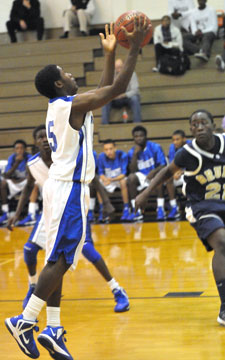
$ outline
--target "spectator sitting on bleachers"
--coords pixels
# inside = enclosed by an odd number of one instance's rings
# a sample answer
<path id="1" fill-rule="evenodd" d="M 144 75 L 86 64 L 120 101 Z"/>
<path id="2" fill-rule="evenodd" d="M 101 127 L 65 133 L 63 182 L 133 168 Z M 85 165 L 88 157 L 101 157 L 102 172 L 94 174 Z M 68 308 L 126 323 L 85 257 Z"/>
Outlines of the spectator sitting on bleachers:
<path id="1" fill-rule="evenodd" d="M 40 4 L 38 0 L 14 0 L 12 8 L 10 14 L 10 20 L 6 24 L 6 25 L 11 42 L 13 43 L 17 42 L 17 39 L 15 33 L 16 30 L 22 31 L 31 30 L 37 30 L 37 39 L 41 41 L 43 36 L 44 30 L 44 21 L 42 17 L 40 17 Z"/>
<path id="2" fill-rule="evenodd" d="M 186 137 L 185 132 L 182 130 L 177 130 L 173 132 L 172 137 L 172 143 L 169 148 L 168 159 L 170 164 L 174 159 L 176 152 L 186 144 L 191 143 L 191 140 L 187 140 Z M 177 186 L 182 186 L 183 184 L 183 171 L 179 170 L 178 172 L 174 174 L 173 178 L 174 180 L 174 184 L 177 188 Z"/>
<path id="3" fill-rule="evenodd" d="M 178 56 L 183 50 L 183 43 L 181 31 L 175 26 L 171 24 L 171 20 L 169 16 L 166 15 L 161 18 L 161 24 L 156 27 L 154 31 L 154 37 L 153 35 L 155 53 L 156 61 L 156 66 L 151 70 L 158 73 L 160 66 L 160 60 L 165 54 L 170 55 L 174 55 Z"/>
<path id="4" fill-rule="evenodd" d="M 128 163 L 128 157 L 126 153 L 121 150 L 116 149 L 115 143 L 112 139 L 104 140 L 103 151 L 98 158 L 98 173 L 100 177 L 100 180 L 108 193 L 113 193 L 117 189 L 121 189 L 121 193 L 123 201 L 123 212 L 120 221 L 127 221 L 129 216 L 129 202 L 127 185 L 126 180 L 127 171 Z"/>
<path id="5" fill-rule="evenodd" d="M 147 140 L 147 130 L 141 126 L 137 126 L 131 131 L 136 145 L 129 150 L 128 155 L 129 169 L 130 173 L 127 180 L 129 196 L 131 202 L 132 212 L 129 217 L 129 221 L 134 221 L 143 220 L 143 215 L 139 209 L 135 214 L 135 199 L 139 191 L 141 191 L 148 186 L 150 182 L 161 168 L 166 165 L 166 158 L 160 145 L 154 142 Z M 164 206 L 165 201 L 163 195 L 163 185 L 157 188 L 157 220 L 164 220 L 166 217 Z M 176 199 L 170 196 L 170 204 L 171 210 L 168 216 L 169 219 L 173 219 L 179 217 Z M 169 194 L 171 194 L 170 189 L 168 189 Z"/>
<path id="6" fill-rule="evenodd" d="M 0 218 L 0 225 L 6 223 L 9 215 L 9 210 L 8 199 L 10 199 L 22 191 L 26 183 L 26 166 L 27 162 L 31 156 L 30 154 L 26 152 L 27 145 L 25 141 L 17 139 L 14 144 L 14 153 L 8 158 L 8 162 L 3 175 L 4 179 L 2 179 L 1 184 L 1 190 L 2 210 L 3 214 Z"/>
<path id="7" fill-rule="evenodd" d="M 82 36 L 87 36 L 88 34 L 88 24 L 90 24 L 91 19 L 95 11 L 95 5 L 94 0 L 71 0 L 72 5 L 71 9 L 65 10 L 63 16 L 64 23 L 63 26 L 64 30 L 64 34 L 59 37 L 62 38 L 68 38 L 70 30 L 72 26 L 78 26 L 79 24 L 79 29 Z"/>
<path id="8" fill-rule="evenodd" d="M 122 94 L 104 106 L 102 108 L 102 124 L 108 124 L 109 122 L 111 108 L 117 108 L 119 109 L 129 107 L 131 110 L 133 114 L 133 122 L 141 122 L 141 109 L 140 100 L 139 85 L 137 76 L 135 72 L 134 72 L 129 83 L 127 88 L 126 93 Z M 123 63 L 122 59 L 117 59 L 115 63 L 115 77 L 117 76 L 123 67 Z"/>
<path id="9" fill-rule="evenodd" d="M 198 58 L 207 62 L 210 56 L 213 43 L 217 36 L 218 24 L 216 10 L 206 4 L 207 0 L 198 0 L 198 8 L 196 7 L 192 12 L 190 17 L 191 21 L 191 33 L 184 34 L 183 41 L 184 49 L 189 55 L 193 55 Z"/>
<path id="10" fill-rule="evenodd" d="M 171 18 L 172 24 L 177 27 L 182 31 L 188 32 L 189 31 L 190 21 L 190 16 L 191 10 L 195 7 L 194 2 L 193 0 L 168 0 L 168 11 L 169 15 Z"/>

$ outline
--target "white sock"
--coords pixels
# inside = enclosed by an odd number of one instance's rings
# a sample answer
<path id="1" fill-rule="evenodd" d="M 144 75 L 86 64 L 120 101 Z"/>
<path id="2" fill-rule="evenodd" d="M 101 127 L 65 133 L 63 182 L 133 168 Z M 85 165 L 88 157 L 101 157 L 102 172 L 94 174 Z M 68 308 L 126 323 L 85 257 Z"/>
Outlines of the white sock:
<path id="1" fill-rule="evenodd" d="M 31 214 L 33 219 L 35 219 L 36 209 L 36 203 L 34 202 L 30 202 L 28 206 L 28 214 Z"/>
<path id="2" fill-rule="evenodd" d="M 89 209 L 93 211 L 95 209 L 96 199 L 97 198 L 90 198 L 90 200 Z"/>
<path id="3" fill-rule="evenodd" d="M 131 202 L 132 209 L 136 208 L 135 207 L 135 199 L 132 199 Z"/>
<path id="4" fill-rule="evenodd" d="M 163 207 L 164 209 L 164 202 L 165 202 L 164 198 L 157 198 L 157 207 Z"/>
<path id="5" fill-rule="evenodd" d="M 109 281 L 108 280 L 108 284 L 111 290 L 112 291 L 116 289 L 120 289 L 120 287 L 116 280 L 113 278 Z"/>
<path id="6" fill-rule="evenodd" d="M 171 208 L 172 207 L 178 206 L 177 205 L 176 199 L 173 199 L 171 200 L 170 201 Z"/>
<path id="7" fill-rule="evenodd" d="M 36 274 L 32 276 L 30 275 L 28 275 L 29 283 L 29 285 L 31 285 L 35 284 L 36 286 L 37 282 L 37 278 L 38 280 L 37 272 Z"/>
<path id="8" fill-rule="evenodd" d="M 30 299 L 27 305 L 22 314 L 23 314 L 24 319 L 34 321 L 36 320 L 41 310 L 45 303 L 45 301 L 32 294 Z"/>
<path id="9" fill-rule="evenodd" d="M 47 326 L 56 327 L 61 326 L 60 319 L 60 307 L 48 307 L 48 305 L 46 309 L 47 319 Z"/>
<path id="10" fill-rule="evenodd" d="M 2 211 L 5 213 L 9 213 L 9 205 L 7 204 L 3 204 L 2 207 Z"/>

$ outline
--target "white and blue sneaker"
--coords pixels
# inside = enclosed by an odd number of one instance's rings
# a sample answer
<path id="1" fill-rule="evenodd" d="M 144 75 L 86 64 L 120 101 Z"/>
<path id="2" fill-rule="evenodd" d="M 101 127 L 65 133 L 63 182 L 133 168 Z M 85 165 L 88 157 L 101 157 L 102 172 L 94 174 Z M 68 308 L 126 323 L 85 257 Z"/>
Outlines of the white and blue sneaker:
<path id="1" fill-rule="evenodd" d="M 25 218 L 18 222 L 17 226 L 30 226 L 35 224 L 36 223 L 36 219 L 34 218 L 33 217 L 31 214 L 28 214 Z"/>
<path id="2" fill-rule="evenodd" d="M 3 212 L 2 216 L 0 218 L 0 225 L 3 225 L 7 223 L 8 219 L 8 213 L 7 212 Z"/>
<path id="3" fill-rule="evenodd" d="M 179 210 L 178 209 L 178 205 L 177 207 L 176 205 L 172 207 L 167 217 L 168 220 L 178 219 L 180 216 Z"/>
<path id="4" fill-rule="evenodd" d="M 125 290 L 122 288 L 118 289 L 114 289 L 113 292 L 114 297 L 116 304 L 115 308 L 114 306 L 114 311 L 117 312 L 123 312 L 128 311 L 130 307 L 129 306 L 129 300 Z"/>
<path id="5" fill-rule="evenodd" d="M 123 210 L 122 216 L 121 216 L 120 220 L 123 221 L 128 221 L 129 215 L 130 215 L 129 208 L 126 208 L 126 206 Z"/>
<path id="6" fill-rule="evenodd" d="M 139 222 L 143 221 L 144 216 L 143 215 L 140 209 L 135 213 L 134 209 L 131 213 L 130 213 L 127 219 L 127 221 L 132 222 L 137 222 L 141 221 Z"/>
<path id="7" fill-rule="evenodd" d="M 73 358 L 71 355 L 68 351 L 64 343 L 66 340 L 64 336 L 65 332 L 63 327 L 55 327 L 47 326 L 38 337 L 38 340 L 41 345 L 49 351 L 49 355 L 54 359 L 59 360 L 73 360 Z"/>
<path id="8" fill-rule="evenodd" d="M 23 308 L 24 310 L 29 300 L 35 289 L 35 284 L 31 284 L 30 286 L 29 284 L 29 289 L 26 295 L 26 296 L 23 301 Z"/>
<path id="9" fill-rule="evenodd" d="M 166 219 L 166 215 L 163 207 L 159 206 L 157 209 L 157 215 L 156 219 L 159 221 L 162 221 Z"/>
<path id="10" fill-rule="evenodd" d="M 39 331 L 38 327 L 36 325 L 37 321 L 24 320 L 22 313 L 21 315 L 6 319 L 5 322 L 6 327 L 17 342 L 20 348 L 24 353 L 26 355 L 31 358 L 35 359 L 39 357 L 40 355 L 33 337 L 33 330 L 38 331 Z"/>

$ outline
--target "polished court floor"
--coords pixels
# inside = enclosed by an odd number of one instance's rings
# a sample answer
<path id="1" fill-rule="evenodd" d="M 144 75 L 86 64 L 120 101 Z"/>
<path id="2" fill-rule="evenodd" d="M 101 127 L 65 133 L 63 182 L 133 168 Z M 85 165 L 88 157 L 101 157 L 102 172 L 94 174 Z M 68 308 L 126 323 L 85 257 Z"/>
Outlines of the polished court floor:
<path id="1" fill-rule="evenodd" d="M 114 301 L 112 295 L 107 285 L 90 263 L 82 257 L 76 271 L 67 273 L 64 280 L 62 310 L 62 324 L 67 332 L 67 346 L 75 360 L 191 360 L 225 360 L 225 329 L 217 324 L 216 320 L 219 309 L 219 300 L 211 269 L 211 260 L 212 254 L 208 254 L 187 222 L 176 222 L 174 223 L 158 223 L 95 225 L 92 228 L 96 248 L 103 256 L 112 274 L 126 290 L 130 298 L 131 307 L 129 312 L 119 314 L 113 313 Z M 4 318 L 21 313 L 22 300 L 27 290 L 27 274 L 23 259 L 23 245 L 30 232 L 31 228 L 17 228 L 11 233 L 5 229 L 0 229 L 0 332 L 1 340 L 0 359 L 21 360 L 27 358 L 20 350 L 4 326 Z M 45 327 L 45 308 L 40 315 L 38 324 L 41 330 Z M 39 346 L 42 360 L 50 359 L 47 352 Z M 44 263 L 44 253 L 39 252 L 39 271 Z"/>

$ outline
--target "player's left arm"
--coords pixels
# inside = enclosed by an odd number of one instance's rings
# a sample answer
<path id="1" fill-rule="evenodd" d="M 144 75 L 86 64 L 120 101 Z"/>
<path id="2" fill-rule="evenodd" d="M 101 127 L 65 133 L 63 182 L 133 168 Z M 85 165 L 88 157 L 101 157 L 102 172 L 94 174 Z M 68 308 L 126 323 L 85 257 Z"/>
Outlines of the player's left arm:
<path id="1" fill-rule="evenodd" d="M 173 160 L 173 162 L 172 163 L 162 169 L 161 170 L 153 179 L 148 187 L 140 194 L 136 197 L 135 202 L 135 210 L 136 212 L 138 208 L 140 208 L 144 209 L 147 203 L 148 198 L 151 192 L 157 188 L 157 187 L 165 182 L 170 179 L 173 175 L 175 173 L 179 170 L 181 170 L 181 168 L 176 165 Z"/>

